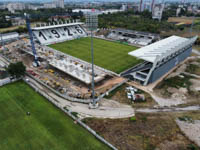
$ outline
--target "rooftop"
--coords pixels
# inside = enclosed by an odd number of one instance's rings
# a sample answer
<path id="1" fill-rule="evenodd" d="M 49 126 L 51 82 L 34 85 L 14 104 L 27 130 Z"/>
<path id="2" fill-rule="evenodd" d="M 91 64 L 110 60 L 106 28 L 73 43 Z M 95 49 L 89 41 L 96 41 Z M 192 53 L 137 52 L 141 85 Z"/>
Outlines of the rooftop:
<path id="1" fill-rule="evenodd" d="M 15 35 L 20 35 L 16 32 L 12 32 L 8 33 L 2 34 L 2 36 L 6 36 Z"/>
<path id="2" fill-rule="evenodd" d="M 146 61 L 154 63 L 156 59 L 156 57 L 160 57 L 160 58 L 165 56 L 166 57 L 172 53 L 173 53 L 190 44 L 196 40 L 192 40 L 185 38 L 177 36 L 172 36 L 154 43 L 147 46 L 143 47 L 139 49 L 128 53 L 129 55 L 134 56 L 138 58 L 142 59 Z"/>

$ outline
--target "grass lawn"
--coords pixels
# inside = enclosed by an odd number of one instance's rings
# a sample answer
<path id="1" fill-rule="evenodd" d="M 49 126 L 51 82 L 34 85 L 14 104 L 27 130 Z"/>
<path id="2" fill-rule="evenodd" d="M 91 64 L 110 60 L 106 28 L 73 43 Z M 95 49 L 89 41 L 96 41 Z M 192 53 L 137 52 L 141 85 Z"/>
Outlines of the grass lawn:
<path id="1" fill-rule="evenodd" d="M 128 52 L 138 49 L 136 47 L 118 43 L 95 38 L 94 39 L 94 62 L 96 65 L 112 71 L 118 73 L 119 73 L 141 62 L 141 60 L 139 60 L 135 57 L 128 55 Z M 82 39 L 78 39 L 61 43 L 50 45 L 48 46 L 55 49 L 73 56 L 81 59 L 88 62 L 91 62 L 91 55 L 90 46 L 91 48 L 90 42 L 90 38 L 80 38 Z"/>
<path id="2" fill-rule="evenodd" d="M 74 124 L 73 120 L 66 115 L 61 111 L 54 106 L 43 97 L 38 94 L 23 81 L 19 81 L 2 87 L 0 89 L 0 147 L 1 150 L 103 150 L 110 149 L 100 142 L 93 136 L 83 128 L 76 124 Z M 31 115 L 29 117 L 25 114 L 30 111 Z"/>

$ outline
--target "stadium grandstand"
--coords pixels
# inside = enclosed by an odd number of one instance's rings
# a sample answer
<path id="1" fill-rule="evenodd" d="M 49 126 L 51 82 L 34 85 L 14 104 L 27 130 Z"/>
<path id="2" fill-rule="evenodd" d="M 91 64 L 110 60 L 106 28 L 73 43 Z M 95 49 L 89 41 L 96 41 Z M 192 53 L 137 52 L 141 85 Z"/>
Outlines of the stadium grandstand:
<path id="1" fill-rule="evenodd" d="M 148 45 L 157 40 L 160 38 L 158 34 L 155 34 L 146 32 L 142 32 L 130 30 L 119 28 L 115 28 L 117 29 L 111 29 L 110 32 L 107 37 L 108 38 L 115 40 L 121 40 L 126 41 L 131 44 L 135 44 L 137 45 L 144 46 Z"/>
<path id="2" fill-rule="evenodd" d="M 178 64 L 185 60 L 191 53 L 193 43 L 197 40 L 197 36 L 190 38 L 189 39 L 176 36 L 172 36 L 165 39 L 159 41 L 152 44 L 131 52 L 129 52 L 129 55 L 134 56 L 140 59 L 144 60 L 144 62 L 136 66 L 121 74 L 122 76 L 141 83 L 141 84 L 146 85 L 153 82 L 157 80 L 161 77 L 168 72 Z"/>
<path id="3" fill-rule="evenodd" d="M 76 38 L 86 37 L 87 35 L 87 34 L 83 28 L 80 26 L 84 24 L 79 22 L 78 22 L 75 22 L 71 23 L 63 23 L 55 25 L 49 25 L 37 27 L 33 28 L 33 33 L 36 38 L 39 42 L 40 44 L 45 45 L 53 44 L 63 42 L 69 40 L 78 39 Z"/>

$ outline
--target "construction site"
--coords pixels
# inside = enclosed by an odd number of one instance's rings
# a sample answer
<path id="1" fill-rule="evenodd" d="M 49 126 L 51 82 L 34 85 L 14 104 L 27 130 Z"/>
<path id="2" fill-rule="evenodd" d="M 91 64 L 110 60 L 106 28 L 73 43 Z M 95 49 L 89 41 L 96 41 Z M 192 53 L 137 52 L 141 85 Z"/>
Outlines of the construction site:
<path id="1" fill-rule="evenodd" d="M 27 68 L 27 72 L 32 76 L 36 78 L 45 84 L 49 86 L 61 94 L 76 98 L 87 99 L 91 99 L 91 90 L 90 86 L 92 77 L 91 66 L 90 64 L 81 60 L 54 50 L 45 46 L 35 45 L 36 46 L 38 58 L 40 63 L 40 67 L 34 67 L 32 64 L 34 60 L 31 47 L 27 38 L 22 40 L 13 42 L 5 46 L 7 50 L 3 51 L 3 55 L 7 57 L 12 63 L 16 62 L 21 61 L 25 64 Z M 99 67 L 95 67 L 95 84 L 96 98 L 105 93 L 111 88 L 116 85 L 124 81 L 124 79 L 104 70 Z"/>
<path id="2" fill-rule="evenodd" d="M 193 119 L 194 121 L 199 120 L 199 116 L 195 113 L 200 110 L 199 105 L 199 88 L 200 84 L 198 80 L 200 75 L 199 67 L 200 63 L 199 56 L 191 57 L 193 50 L 192 46 L 198 37 L 185 38 L 177 36 L 173 36 L 160 40 L 159 35 L 122 29 L 111 30 L 107 37 L 95 35 L 94 39 L 90 38 L 86 30 L 82 27 L 83 23 L 72 22 L 42 26 L 31 29 L 29 27 L 29 36 L 23 38 L 18 35 L 8 42 L 3 45 L 0 52 L 0 65 L 5 71 L 9 63 L 23 62 L 26 68 L 22 83 L 23 82 L 33 88 L 35 93 L 39 93 L 58 106 L 59 109 L 70 114 L 75 117 L 74 124 L 81 120 L 92 129 L 92 133 L 99 134 L 108 141 L 119 149 L 127 149 L 134 150 L 143 149 L 147 150 L 157 148 L 161 150 L 169 149 L 178 150 L 189 150 L 185 148 L 190 144 L 198 145 L 198 133 L 193 130 L 187 131 L 194 133 L 191 137 L 183 135 L 185 126 L 182 120 Z M 91 53 L 90 48 L 92 39 L 94 40 L 95 58 L 94 63 L 91 59 Z M 96 102 L 95 108 L 90 106 Z M 23 93 L 22 87 L 18 90 Z M 119 41 L 126 41 L 126 44 Z M 32 106 L 26 110 L 31 110 Z M 13 78 L 8 75 L 7 78 Z M 199 126 L 199 122 L 197 122 L 197 127 Z M 181 114 L 176 113 L 182 111 Z M 10 83 L 10 80 L 5 84 Z"/>

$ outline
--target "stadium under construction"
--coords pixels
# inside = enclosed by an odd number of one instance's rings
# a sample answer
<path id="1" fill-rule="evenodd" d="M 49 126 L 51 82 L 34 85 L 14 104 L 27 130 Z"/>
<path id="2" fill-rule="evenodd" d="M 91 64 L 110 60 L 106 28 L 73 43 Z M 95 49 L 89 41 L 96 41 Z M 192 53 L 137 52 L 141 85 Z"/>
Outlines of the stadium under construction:
<path id="1" fill-rule="evenodd" d="M 133 43 L 129 45 L 133 47 L 123 47 L 131 49 L 130 51 L 124 51 L 120 52 L 128 54 L 123 59 L 127 58 L 127 62 L 116 65 L 117 61 L 122 62 L 119 57 L 120 53 L 115 48 L 120 46 L 115 43 L 116 42 L 107 43 L 110 44 L 114 43 L 112 48 L 110 45 L 107 47 L 115 49 L 115 51 L 112 50 L 111 53 L 116 53 L 113 57 L 117 57 L 114 67 L 122 67 L 121 72 L 116 72 L 110 69 L 105 67 L 107 63 L 102 66 L 95 64 L 95 81 L 96 83 L 104 81 L 108 77 L 106 76 L 124 77 L 129 79 L 140 83 L 143 85 L 147 85 L 157 80 L 167 73 L 177 65 L 186 59 L 191 54 L 192 48 L 192 44 L 196 41 L 197 37 L 189 38 L 184 38 L 176 36 L 172 36 L 165 39 L 156 42 L 149 45 L 149 43 L 142 47 L 134 51 Z M 88 85 L 91 83 L 91 64 L 76 55 L 72 56 L 66 52 L 65 55 L 62 51 L 62 46 L 58 51 L 47 46 L 47 45 L 65 42 L 74 40 L 88 37 L 88 33 L 81 22 L 75 21 L 71 22 L 54 25 L 49 25 L 32 28 L 35 39 L 39 42 L 36 42 L 36 47 L 37 53 L 39 58 L 42 58 L 47 61 L 50 66 L 55 68 L 71 76 Z M 27 52 L 33 56 L 30 43 L 26 41 L 19 44 L 13 44 L 17 47 L 25 52 Z M 129 33 L 132 34 L 136 31 L 127 30 L 119 30 L 125 33 L 118 36 L 123 37 Z M 108 34 L 108 37 L 103 37 L 103 41 L 110 41 L 111 38 L 114 30 L 110 30 L 110 34 Z M 79 52 L 78 49 L 72 49 L 81 53 L 87 53 L 87 47 L 79 44 L 79 46 L 82 46 L 81 51 Z M 140 32 L 139 38 L 149 39 L 152 40 L 152 38 L 148 38 L 146 33 Z M 102 52 L 97 56 L 103 59 L 105 53 L 103 48 L 98 46 Z M 97 44 L 101 43 L 102 36 L 100 37 L 96 36 L 96 39 L 100 38 Z M 82 42 L 78 40 L 74 43 L 78 46 L 78 42 Z M 133 39 L 133 37 L 125 36 L 127 38 Z M 119 34 L 115 32 L 115 37 Z M 154 35 L 148 34 L 148 36 L 156 36 Z M 10 35 L 10 39 L 13 39 L 12 35 Z M 123 67 L 125 64 L 128 68 Z M 74 47 L 67 47 L 71 49 Z M 116 41 L 113 38 L 112 41 Z M 22 45 L 21 49 L 19 45 Z M 128 62 L 131 65 L 127 65 Z M 53 55 L 50 57 L 51 53 Z M 26 45 L 26 47 L 22 47 Z M 48 53 L 49 55 L 45 54 Z"/>
<path id="2" fill-rule="evenodd" d="M 144 62 L 122 73 L 121 76 L 128 78 L 132 80 L 137 81 L 144 85 L 146 85 L 152 83 L 157 80 L 168 72 L 172 69 L 177 65 L 186 59 L 191 54 L 192 48 L 193 43 L 197 40 L 197 36 L 190 38 L 189 39 L 176 36 L 172 36 L 154 43 L 131 52 L 129 52 L 129 55 L 134 56 L 140 59 L 144 60 Z"/>

